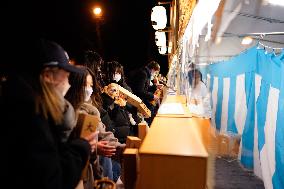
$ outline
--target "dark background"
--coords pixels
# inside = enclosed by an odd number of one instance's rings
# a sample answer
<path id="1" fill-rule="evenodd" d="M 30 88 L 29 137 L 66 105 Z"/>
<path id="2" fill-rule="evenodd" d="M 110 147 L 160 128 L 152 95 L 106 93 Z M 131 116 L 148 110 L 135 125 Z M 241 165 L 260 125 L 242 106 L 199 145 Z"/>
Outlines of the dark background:
<path id="1" fill-rule="evenodd" d="M 159 54 L 155 41 L 154 30 L 151 25 L 150 17 L 152 7 L 157 5 L 157 1 L 153 0 L 132 1 L 128 0 L 105 0 L 97 1 L 85 0 L 81 1 L 71 0 L 58 0 L 38 1 L 18 1 L 20 2 L 11 1 L 1 5 L 1 29 L 3 40 L 18 51 L 22 51 L 19 47 L 17 50 L 18 43 L 21 43 L 22 39 L 31 36 L 38 36 L 53 40 L 59 43 L 68 53 L 70 57 L 80 62 L 84 50 L 93 50 L 99 52 L 105 61 L 112 60 L 116 60 L 123 64 L 126 72 L 133 69 L 143 66 L 151 60 L 155 60 L 161 64 L 161 73 L 166 76 L 168 68 L 167 56 Z M 92 12 L 92 8 L 98 4 L 102 5 L 104 15 L 102 20 L 96 21 Z"/>

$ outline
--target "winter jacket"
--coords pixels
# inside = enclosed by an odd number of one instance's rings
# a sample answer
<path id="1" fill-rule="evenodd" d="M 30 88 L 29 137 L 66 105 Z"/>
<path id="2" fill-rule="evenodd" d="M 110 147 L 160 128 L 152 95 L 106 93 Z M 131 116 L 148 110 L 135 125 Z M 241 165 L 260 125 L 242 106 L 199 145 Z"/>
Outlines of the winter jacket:
<path id="1" fill-rule="evenodd" d="M 103 108 L 108 111 L 108 113 L 111 119 L 115 124 L 115 132 L 114 134 L 117 139 L 118 137 L 119 142 L 121 143 L 125 143 L 126 141 L 127 136 L 131 135 L 130 134 L 130 128 L 131 126 L 127 110 L 126 111 L 125 107 L 122 107 L 114 103 L 114 100 L 106 94 L 104 93 L 102 93 L 103 104 Z"/>
<path id="2" fill-rule="evenodd" d="M 9 77 L 3 85 L 3 90 L 0 97 L 1 133 L 1 151 L 3 155 L 1 162 L 1 169 L 4 173 L 1 179 L 1 184 L 9 188 L 50 189 L 73 189 L 78 183 L 80 179 L 82 171 L 90 154 L 90 146 L 88 142 L 82 139 L 78 139 L 67 142 L 62 142 L 60 138 L 61 136 L 59 132 L 61 125 L 57 125 L 51 120 L 45 119 L 43 115 L 36 113 L 35 104 L 35 100 L 37 96 L 31 81 L 18 76 Z"/>
<path id="3" fill-rule="evenodd" d="M 106 127 L 106 131 L 112 131 L 110 132 L 115 133 L 115 124 L 111 119 L 108 113 L 105 109 L 101 108 L 99 108 L 100 116 L 101 120 Z"/>
<path id="4" fill-rule="evenodd" d="M 141 69 L 132 71 L 132 73 L 130 73 L 129 81 L 129 85 L 131 88 L 134 94 L 141 98 L 143 102 L 145 102 L 150 101 L 154 99 L 154 95 L 153 92 L 149 92 L 150 82 L 151 74 L 148 68 L 146 67 Z"/>

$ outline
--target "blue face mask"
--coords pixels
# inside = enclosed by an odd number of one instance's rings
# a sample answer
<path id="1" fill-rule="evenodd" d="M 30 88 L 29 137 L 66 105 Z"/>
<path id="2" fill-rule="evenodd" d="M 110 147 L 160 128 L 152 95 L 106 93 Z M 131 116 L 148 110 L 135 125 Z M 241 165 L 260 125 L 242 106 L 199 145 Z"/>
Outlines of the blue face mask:
<path id="1" fill-rule="evenodd" d="M 85 102 L 90 100 L 90 98 L 93 92 L 93 88 L 91 87 L 86 87 L 85 89 L 85 93 L 84 100 Z"/>

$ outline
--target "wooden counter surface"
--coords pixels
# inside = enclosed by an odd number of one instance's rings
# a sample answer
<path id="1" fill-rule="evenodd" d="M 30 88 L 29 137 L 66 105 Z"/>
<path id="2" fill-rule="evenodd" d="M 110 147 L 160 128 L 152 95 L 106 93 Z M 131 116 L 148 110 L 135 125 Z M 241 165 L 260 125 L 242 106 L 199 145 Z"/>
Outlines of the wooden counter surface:
<path id="1" fill-rule="evenodd" d="M 184 95 L 169 95 L 165 96 L 162 102 L 163 103 L 171 103 L 175 102 L 175 103 L 177 102 L 182 104 L 186 104 L 186 96 Z"/>
<path id="2" fill-rule="evenodd" d="M 150 128 L 139 149 L 139 163 L 137 167 L 137 180 L 135 189 L 206 189 L 208 160 L 209 155 L 207 149 L 210 139 L 209 135 L 210 131 L 210 120 L 201 118 L 192 117 L 189 112 L 186 106 L 186 101 L 184 96 L 168 96 L 163 99 L 162 104 L 178 103 L 179 108 L 176 108 L 177 112 L 183 108 L 184 110 L 184 114 L 157 114 L 152 123 Z"/>
<path id="3" fill-rule="evenodd" d="M 208 155 L 203 143 L 202 138 L 200 133 L 199 122 L 195 120 L 199 118 L 185 118 L 163 117 L 155 117 L 150 129 L 150 130 L 146 136 L 142 145 L 139 150 L 140 154 L 146 153 L 157 154 L 180 155 L 185 156 L 190 156 L 207 157 Z"/>
<path id="4" fill-rule="evenodd" d="M 156 115 L 156 117 L 173 117 L 180 118 L 178 117 L 185 118 L 189 118 L 193 116 L 190 112 L 187 106 L 186 105 L 186 97 L 183 95 L 169 95 L 165 97 L 162 102 L 160 108 L 161 110 L 163 107 L 163 105 L 167 105 L 175 103 L 181 106 L 182 109 L 184 113 L 182 114 L 177 114 L 173 113 L 169 114 L 163 114 L 158 112 Z"/>

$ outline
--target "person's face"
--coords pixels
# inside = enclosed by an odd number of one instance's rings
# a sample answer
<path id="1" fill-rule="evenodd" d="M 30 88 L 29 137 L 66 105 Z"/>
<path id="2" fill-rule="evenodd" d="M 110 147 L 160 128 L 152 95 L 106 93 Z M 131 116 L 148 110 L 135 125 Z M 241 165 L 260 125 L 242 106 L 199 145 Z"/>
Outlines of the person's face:
<path id="1" fill-rule="evenodd" d="M 153 77 L 158 76 L 159 72 L 160 71 L 152 69 L 151 72 L 151 76 Z"/>
<path id="2" fill-rule="evenodd" d="M 89 101 L 89 99 L 90 99 L 93 92 L 93 79 L 91 75 L 89 73 L 86 77 L 86 84 L 84 93 L 85 97 L 84 95 L 84 101 Z"/>
<path id="3" fill-rule="evenodd" d="M 121 77 L 122 73 L 121 70 L 118 68 L 116 68 L 114 73 L 114 77 L 116 75 L 120 75 Z"/>
<path id="4" fill-rule="evenodd" d="M 121 74 L 121 70 L 118 68 L 115 69 L 115 74 Z"/>
<path id="5" fill-rule="evenodd" d="M 122 75 L 120 71 L 121 70 L 116 69 L 116 70 L 114 74 L 112 79 L 116 81 L 117 82 L 119 82 L 121 79 Z"/>
<path id="6" fill-rule="evenodd" d="M 68 81 L 69 74 L 70 73 L 62 69 L 58 68 L 46 68 L 46 69 L 44 72 L 44 78 L 46 82 L 52 84 L 52 85 L 56 91 L 57 91 L 64 96 L 66 96 L 65 95 L 70 87 L 69 80 Z"/>
<path id="7" fill-rule="evenodd" d="M 86 82 L 86 87 L 93 87 L 93 80 L 91 75 L 87 75 Z"/>
<path id="8" fill-rule="evenodd" d="M 66 71 L 62 69 L 57 69 L 59 70 L 54 71 L 54 77 L 55 83 L 59 83 L 57 84 L 63 83 L 67 83 L 65 82 L 69 83 L 68 79 L 69 75 L 69 72 Z"/>

